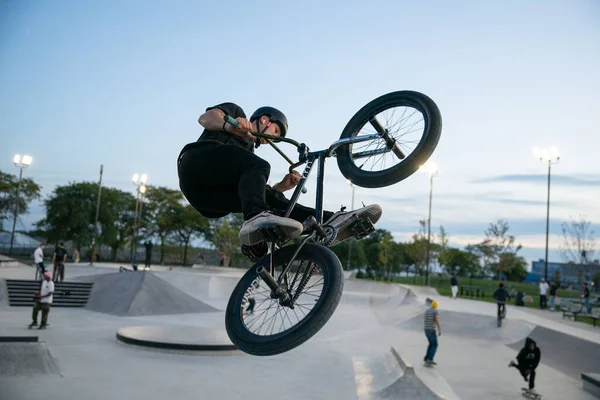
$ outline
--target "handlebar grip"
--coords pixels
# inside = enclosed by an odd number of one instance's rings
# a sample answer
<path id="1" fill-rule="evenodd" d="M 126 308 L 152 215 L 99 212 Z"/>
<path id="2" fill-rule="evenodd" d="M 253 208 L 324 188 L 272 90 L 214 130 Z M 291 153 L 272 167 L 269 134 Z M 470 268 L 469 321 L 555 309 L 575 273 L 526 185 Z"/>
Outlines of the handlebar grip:
<path id="1" fill-rule="evenodd" d="M 235 127 L 238 127 L 239 123 L 240 122 L 228 115 L 224 115 L 224 121 Z"/>
<path id="2" fill-rule="evenodd" d="M 228 115 L 224 115 L 224 121 L 235 127 L 236 127 L 239 125 L 239 121 L 238 121 L 230 116 Z M 302 191 L 303 194 L 307 193 L 307 190 L 305 186 L 304 188 L 303 186 Z"/>

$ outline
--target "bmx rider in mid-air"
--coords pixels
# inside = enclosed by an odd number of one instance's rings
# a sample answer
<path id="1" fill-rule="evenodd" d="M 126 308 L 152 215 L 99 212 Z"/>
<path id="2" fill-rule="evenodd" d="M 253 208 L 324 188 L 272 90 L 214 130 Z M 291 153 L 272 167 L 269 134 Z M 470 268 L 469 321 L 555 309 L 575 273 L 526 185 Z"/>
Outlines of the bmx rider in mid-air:
<path id="1" fill-rule="evenodd" d="M 267 106 L 258 108 L 248 120 L 242 108 L 233 103 L 222 103 L 206 109 L 197 121 L 205 129 L 196 142 L 189 143 L 181 150 L 177 163 L 180 189 L 191 205 L 206 218 L 218 218 L 233 213 L 242 213 L 244 221 L 239 233 L 243 256 L 252 261 L 257 261 L 267 254 L 268 248 L 261 228 L 277 225 L 287 239 L 301 235 L 303 228 L 302 222 L 315 214 L 315 209 L 296 204 L 289 218 L 283 217 L 289 201 L 282 193 L 297 186 L 300 179 L 298 172 L 288 173 L 282 181 L 272 186 L 267 186 L 271 165 L 255 154 L 254 149 L 267 142 L 252 135 L 251 131 L 282 137 L 286 136 L 288 129 L 287 117 L 278 109 Z M 329 246 L 333 246 L 353 236 L 349 228 L 354 216 L 368 216 L 373 225 L 380 219 L 382 213 L 381 206 L 374 204 L 356 210 L 335 212 L 323 211 L 324 223 L 337 230 L 337 235 Z M 224 121 L 225 114 L 239 121 L 236 127 Z"/>

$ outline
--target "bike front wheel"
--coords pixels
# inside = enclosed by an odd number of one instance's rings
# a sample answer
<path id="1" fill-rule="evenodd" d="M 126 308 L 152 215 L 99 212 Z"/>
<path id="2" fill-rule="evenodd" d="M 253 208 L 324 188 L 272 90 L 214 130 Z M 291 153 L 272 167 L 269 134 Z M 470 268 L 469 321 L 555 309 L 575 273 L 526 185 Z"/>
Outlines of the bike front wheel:
<path id="1" fill-rule="evenodd" d="M 440 111 L 432 99 L 421 93 L 413 91 L 396 91 L 376 98 L 359 110 L 349 121 L 341 134 L 340 139 L 379 133 L 382 137 L 339 147 L 336 152 L 338 167 L 343 175 L 354 184 L 366 188 L 378 188 L 392 185 L 409 177 L 427 161 L 437 146 L 441 135 L 442 121 Z"/>
<path id="2" fill-rule="evenodd" d="M 284 269 L 297 249 L 299 245 L 290 245 L 277 250 L 273 255 L 273 264 L 275 271 L 274 280 L 281 278 L 282 286 L 293 301 L 292 307 L 282 304 L 278 298 L 274 298 L 270 289 L 258 273 L 259 266 L 269 270 L 270 255 L 265 257 L 246 272 L 234 289 L 227 305 L 225 322 L 228 335 L 233 344 L 245 353 L 258 356 L 266 356 L 284 353 L 304 343 L 318 332 L 332 316 L 341 298 L 343 287 L 342 265 L 337 256 L 328 248 L 317 244 L 307 243 L 302 247 L 286 273 L 282 275 Z M 253 299 L 252 307 L 248 307 L 248 299 Z"/>

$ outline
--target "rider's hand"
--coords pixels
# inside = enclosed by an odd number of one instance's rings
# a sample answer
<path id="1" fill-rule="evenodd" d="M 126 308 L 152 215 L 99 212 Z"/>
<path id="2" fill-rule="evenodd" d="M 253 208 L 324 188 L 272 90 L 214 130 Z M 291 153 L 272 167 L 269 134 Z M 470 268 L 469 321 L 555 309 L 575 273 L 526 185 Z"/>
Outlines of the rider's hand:
<path id="1" fill-rule="evenodd" d="M 286 175 L 285 176 L 281 182 L 273 186 L 273 188 L 281 192 L 283 192 L 291 189 L 295 187 L 298 183 L 301 177 L 299 173 L 296 171 L 291 171 L 293 172 Z"/>
<path id="2" fill-rule="evenodd" d="M 254 142 L 255 137 L 249 132 L 252 131 L 252 126 L 249 120 L 245 118 L 239 117 L 235 119 L 238 121 L 238 127 L 234 127 L 228 123 L 225 124 L 225 131 L 241 138 L 249 142 Z"/>
<path id="3" fill-rule="evenodd" d="M 442 334 L 441 329 L 438 334 L 438 336 L 441 336 Z"/>

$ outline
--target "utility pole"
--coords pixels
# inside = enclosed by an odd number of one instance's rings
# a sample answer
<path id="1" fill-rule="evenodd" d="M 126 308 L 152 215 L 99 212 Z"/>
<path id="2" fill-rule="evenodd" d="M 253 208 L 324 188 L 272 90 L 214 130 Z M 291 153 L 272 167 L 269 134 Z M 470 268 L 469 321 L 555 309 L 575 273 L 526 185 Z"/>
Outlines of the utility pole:
<path id="1" fill-rule="evenodd" d="M 98 222 L 100 205 L 102 185 L 103 165 L 100 166 L 100 171 L 99 186 L 97 200 L 96 208 L 95 219 L 94 225 L 92 233 L 92 241 L 90 255 L 90 265 L 93 265 L 93 257 L 95 249 L 95 245 L 97 240 L 98 228 Z"/>

